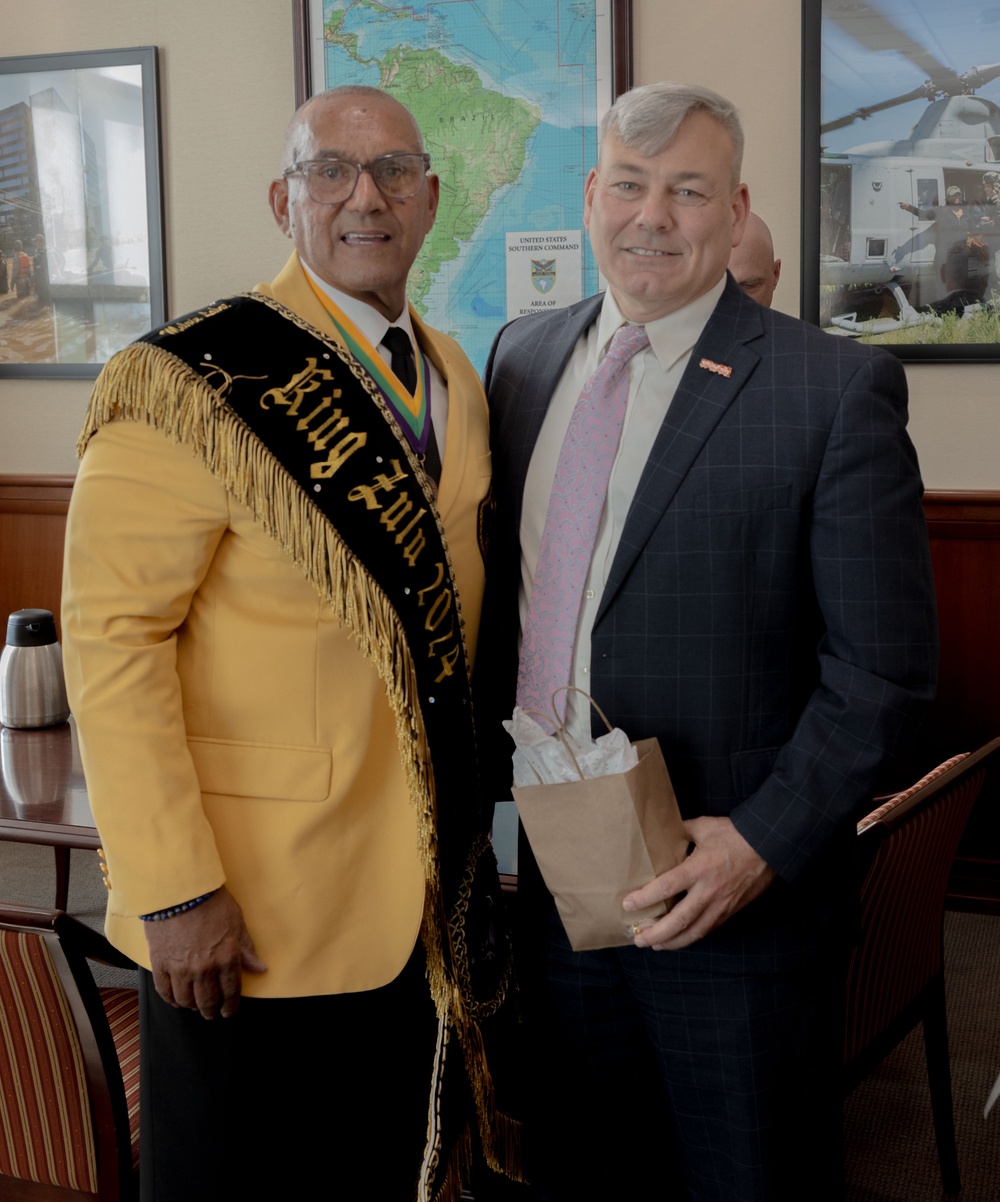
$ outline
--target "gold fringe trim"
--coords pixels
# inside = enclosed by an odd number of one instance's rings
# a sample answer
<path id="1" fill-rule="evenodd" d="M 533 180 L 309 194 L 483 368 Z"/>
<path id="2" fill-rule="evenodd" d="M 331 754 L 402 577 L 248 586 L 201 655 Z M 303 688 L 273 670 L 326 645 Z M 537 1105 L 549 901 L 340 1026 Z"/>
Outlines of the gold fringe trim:
<path id="1" fill-rule="evenodd" d="M 524 1181 L 521 1147 L 522 1123 L 496 1108 L 495 1093 L 482 1039 L 482 1033 L 477 1023 L 467 1023 L 461 1041 L 469 1084 L 473 1094 L 479 1134 L 486 1162 L 493 1170 L 519 1181 Z"/>
<path id="2" fill-rule="evenodd" d="M 475 878 L 480 862 L 485 855 L 492 854 L 491 843 L 488 835 L 483 833 L 474 842 L 470 850 L 469 859 L 454 905 L 452 920 L 449 924 L 451 930 L 458 933 L 454 941 L 456 972 L 471 1017 L 478 1022 L 493 1016 L 504 1002 L 511 984 L 513 969 L 512 957 L 508 958 L 495 994 L 492 998 L 481 999 L 475 998 L 470 973 L 470 955 L 465 938 L 465 924 L 461 919 L 468 911 Z"/>
<path id="3" fill-rule="evenodd" d="M 450 1155 L 439 1186 L 436 1192 L 420 1202 L 460 1202 L 464 1188 L 471 1185 L 475 1161 L 475 1150 L 476 1144 L 470 1128 L 465 1126 Z M 512 1172 L 506 1174 L 523 1183 L 524 1177 Z M 491 1164 L 490 1167 L 497 1171 L 497 1166 Z"/>
<path id="4" fill-rule="evenodd" d="M 440 1186 L 429 1202 L 460 1202 L 464 1185 L 471 1177 L 474 1155 L 474 1148 L 470 1129 L 466 1126 L 463 1130 L 461 1138 L 456 1144 L 451 1155 Z"/>
<path id="5" fill-rule="evenodd" d="M 384 593 L 372 581 L 336 531 L 261 442 L 198 373 L 173 354 L 147 343 L 134 343 L 114 356 L 104 367 L 96 383 L 78 449 L 82 455 L 90 438 L 102 425 L 115 420 L 143 421 L 178 443 L 189 446 L 230 495 L 249 509 L 257 523 L 301 569 L 381 677 L 396 720 L 396 731 L 410 796 L 418 811 L 419 840 L 428 891 L 435 897 L 441 892 L 434 821 L 434 794 L 426 732 L 422 722 L 416 675 L 402 628 Z M 440 1014 L 447 995 L 440 981 L 435 998 Z"/>
<path id="6" fill-rule="evenodd" d="M 331 525 L 265 447 L 198 372 L 164 348 L 141 342 L 132 344 L 109 359 L 97 379 L 77 449 L 80 456 L 100 426 L 116 420 L 129 420 L 151 425 L 173 441 L 190 447 L 228 493 L 252 513 L 256 522 L 300 568 L 382 679 L 395 720 L 396 733 L 410 797 L 417 811 L 419 848 L 424 867 L 427 900 L 422 930 L 430 992 L 439 1018 L 450 1017 L 460 1044 L 474 1098 L 478 1127 L 487 1161 L 494 1170 L 521 1179 L 516 1142 L 520 1123 L 496 1112 L 491 1081 L 478 1026 L 468 1011 L 463 989 L 455 977 L 452 925 L 444 914 L 436 830 L 436 800 L 414 666 L 405 635 L 394 610 Z M 360 367 L 342 348 L 273 300 L 254 294 L 254 299 L 266 303 L 322 340 L 361 378 Z M 505 975 L 496 1004 L 501 1002 L 508 983 Z M 474 872 L 477 857 L 472 857 L 466 875 Z M 461 905 L 452 920 L 461 918 Z"/>

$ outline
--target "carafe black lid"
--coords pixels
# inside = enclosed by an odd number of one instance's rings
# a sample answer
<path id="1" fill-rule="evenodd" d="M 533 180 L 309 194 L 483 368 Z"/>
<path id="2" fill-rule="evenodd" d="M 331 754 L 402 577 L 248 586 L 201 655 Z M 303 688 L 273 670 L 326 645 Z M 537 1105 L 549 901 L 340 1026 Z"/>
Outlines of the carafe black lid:
<path id="1" fill-rule="evenodd" d="M 8 619 L 6 641 L 8 646 L 22 646 L 27 647 L 48 645 L 57 641 L 54 617 L 51 611 L 37 608 L 26 608 L 11 613 Z"/>

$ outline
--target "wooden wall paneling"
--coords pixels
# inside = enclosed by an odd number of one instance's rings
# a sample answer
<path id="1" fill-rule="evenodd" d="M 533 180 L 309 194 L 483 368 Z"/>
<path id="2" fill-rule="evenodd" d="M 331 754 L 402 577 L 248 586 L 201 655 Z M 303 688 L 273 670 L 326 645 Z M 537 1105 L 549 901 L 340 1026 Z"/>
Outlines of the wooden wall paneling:
<path id="1" fill-rule="evenodd" d="M 55 615 L 58 632 L 62 571 L 62 556 L 68 506 L 74 478 L 69 476 L 0 475 L 0 622 L 5 635 L 8 614 L 18 609 L 31 607 L 48 609 Z"/>
<path id="2" fill-rule="evenodd" d="M 959 751 L 971 751 L 1000 733 L 1000 492 L 933 492 L 924 496 L 936 586 L 941 647 L 941 665 L 938 695 L 924 728 L 926 752 L 934 764 Z M 1000 912 L 1000 780 L 994 775 L 985 785 L 961 841 L 949 887 L 949 906 L 960 908 Z"/>

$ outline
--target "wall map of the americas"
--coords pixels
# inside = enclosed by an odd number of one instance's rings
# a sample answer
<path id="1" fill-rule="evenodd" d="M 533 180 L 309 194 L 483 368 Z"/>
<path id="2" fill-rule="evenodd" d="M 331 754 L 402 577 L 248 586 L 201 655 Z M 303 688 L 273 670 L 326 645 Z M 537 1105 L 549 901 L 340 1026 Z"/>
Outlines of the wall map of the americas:
<path id="1" fill-rule="evenodd" d="M 600 100 L 595 5 L 577 0 L 469 0 L 405 5 L 364 0 L 323 0 L 323 78 L 313 88 L 358 82 L 384 88 L 406 104 L 418 120 L 442 188 L 438 218 L 411 272 L 409 296 L 429 323 L 455 336 L 481 371 L 495 332 L 508 317 L 567 304 L 599 289 L 598 273 L 582 230 L 583 183 L 597 156 L 596 123 Z"/>

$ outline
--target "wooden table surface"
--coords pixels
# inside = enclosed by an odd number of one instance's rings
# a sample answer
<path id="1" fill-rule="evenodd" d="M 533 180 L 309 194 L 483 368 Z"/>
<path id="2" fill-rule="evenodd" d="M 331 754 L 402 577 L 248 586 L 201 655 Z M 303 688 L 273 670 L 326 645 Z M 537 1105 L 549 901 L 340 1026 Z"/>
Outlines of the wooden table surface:
<path id="1" fill-rule="evenodd" d="M 92 817 L 77 744 L 75 725 L 71 717 L 68 722 L 52 727 L 37 729 L 15 729 L 0 726 L 0 840 L 47 845 L 54 847 L 56 864 L 56 908 L 65 910 L 68 893 L 70 848 L 96 850 L 101 844 Z"/>
<path id="2" fill-rule="evenodd" d="M 31 730 L 0 727 L 0 839 L 13 841 L 95 849 L 100 845 L 90 808 L 77 745 L 75 726 L 72 719 L 57 726 Z"/>

